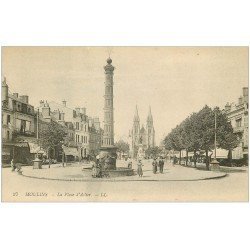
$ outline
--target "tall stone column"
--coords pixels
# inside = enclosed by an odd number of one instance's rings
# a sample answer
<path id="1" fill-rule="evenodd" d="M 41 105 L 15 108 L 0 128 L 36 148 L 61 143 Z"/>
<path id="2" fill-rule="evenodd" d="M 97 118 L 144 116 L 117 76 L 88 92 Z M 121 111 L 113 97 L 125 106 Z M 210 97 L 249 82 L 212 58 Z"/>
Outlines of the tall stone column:
<path id="1" fill-rule="evenodd" d="M 112 63 L 112 61 L 109 57 L 107 60 L 107 64 L 104 68 L 105 72 L 105 93 L 104 97 L 105 101 L 104 106 L 104 129 L 103 142 L 103 146 L 114 146 L 114 122 L 113 101 L 113 76 L 114 68 L 111 63 Z"/>
<path id="2" fill-rule="evenodd" d="M 114 145 L 114 119 L 113 98 L 113 73 L 115 68 L 113 67 L 111 58 L 107 58 L 107 64 L 104 68 L 105 72 L 105 84 L 104 105 L 104 126 L 103 139 L 100 156 L 102 160 L 106 162 L 106 167 L 108 162 L 108 168 L 111 169 L 116 169 L 116 148 Z"/>

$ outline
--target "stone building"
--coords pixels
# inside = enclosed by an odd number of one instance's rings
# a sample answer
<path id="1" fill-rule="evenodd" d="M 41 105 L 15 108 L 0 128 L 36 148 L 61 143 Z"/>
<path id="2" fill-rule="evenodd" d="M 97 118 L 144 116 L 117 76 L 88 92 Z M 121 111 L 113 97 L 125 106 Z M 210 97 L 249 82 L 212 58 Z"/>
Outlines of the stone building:
<path id="1" fill-rule="evenodd" d="M 11 94 L 5 77 L 2 81 L 2 159 L 3 163 L 9 164 L 12 158 L 14 161 L 26 164 L 30 162 L 30 151 L 28 142 L 30 138 L 35 138 L 35 113 L 34 106 L 29 104 L 29 97 L 26 95 L 20 95 L 16 93 Z"/>
<path id="2" fill-rule="evenodd" d="M 224 110 L 227 114 L 228 118 L 231 123 L 235 133 L 241 138 L 240 145 L 239 143 L 238 147 L 233 150 L 232 155 L 233 159 L 240 159 L 244 158 L 244 159 L 248 160 L 248 107 L 249 103 L 248 96 L 248 87 L 244 87 L 243 90 L 243 96 L 240 96 L 237 103 L 227 103 Z"/>
<path id="3" fill-rule="evenodd" d="M 153 118 L 151 110 L 151 107 L 149 107 L 149 112 L 147 117 L 146 126 L 146 127 L 140 125 L 140 120 L 137 106 L 136 105 L 136 109 L 133 122 L 133 126 L 129 134 L 131 147 L 130 149 L 132 157 L 136 157 L 139 144 L 143 145 L 143 149 L 145 150 L 151 147 L 155 147 L 155 132 L 153 122 Z"/>
<path id="4" fill-rule="evenodd" d="M 53 110 L 53 115 L 59 123 L 64 124 L 68 129 L 68 137 L 74 139 L 70 141 L 68 146 L 72 147 L 76 147 L 79 155 L 80 159 L 87 157 L 90 155 L 96 155 L 101 145 L 102 138 L 102 130 L 100 127 L 100 122 L 98 117 L 90 118 L 92 117 L 87 116 L 85 107 L 81 108 L 77 107 L 78 108 L 73 109 L 67 106 L 67 102 L 64 100 L 61 104 L 54 102 L 49 102 L 48 104 L 51 110 Z M 43 105 L 44 101 L 40 101 L 40 105 Z"/>

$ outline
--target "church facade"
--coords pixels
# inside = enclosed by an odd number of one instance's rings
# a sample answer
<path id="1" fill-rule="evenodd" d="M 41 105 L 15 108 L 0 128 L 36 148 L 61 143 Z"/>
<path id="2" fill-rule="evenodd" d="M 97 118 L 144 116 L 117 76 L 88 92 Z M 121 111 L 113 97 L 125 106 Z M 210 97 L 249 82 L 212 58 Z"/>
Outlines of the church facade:
<path id="1" fill-rule="evenodd" d="M 153 122 L 153 117 L 151 111 L 151 107 L 149 107 L 149 111 L 146 122 L 146 128 L 145 126 L 140 124 L 140 120 L 137 105 L 133 121 L 133 126 L 129 133 L 130 143 L 130 154 L 133 158 L 137 156 L 139 144 L 144 150 L 155 146 L 155 132 Z"/>

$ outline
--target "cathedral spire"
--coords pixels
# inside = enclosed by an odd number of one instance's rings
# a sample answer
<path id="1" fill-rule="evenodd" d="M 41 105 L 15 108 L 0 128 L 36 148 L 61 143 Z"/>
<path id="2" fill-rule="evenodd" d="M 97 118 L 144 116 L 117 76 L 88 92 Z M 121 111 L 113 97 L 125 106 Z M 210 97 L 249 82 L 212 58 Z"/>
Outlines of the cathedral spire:
<path id="1" fill-rule="evenodd" d="M 149 106 L 149 111 L 147 119 L 148 123 L 149 121 L 153 122 L 153 119 L 151 111 L 151 106 Z"/>
<path id="2" fill-rule="evenodd" d="M 138 112 L 138 108 L 136 104 L 136 108 L 134 117 L 134 121 L 140 121 L 139 115 Z"/>

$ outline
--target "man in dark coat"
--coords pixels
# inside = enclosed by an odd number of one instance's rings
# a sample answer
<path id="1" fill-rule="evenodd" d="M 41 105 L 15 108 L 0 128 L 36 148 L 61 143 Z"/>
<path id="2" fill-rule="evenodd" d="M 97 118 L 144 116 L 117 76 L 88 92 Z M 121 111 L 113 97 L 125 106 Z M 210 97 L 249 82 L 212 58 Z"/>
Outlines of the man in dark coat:
<path id="1" fill-rule="evenodd" d="M 162 157 L 161 157 L 159 161 L 159 169 L 160 173 L 163 173 L 164 163 L 164 161 Z"/>

